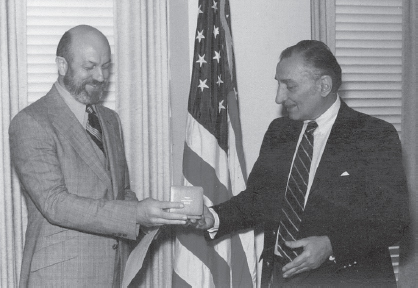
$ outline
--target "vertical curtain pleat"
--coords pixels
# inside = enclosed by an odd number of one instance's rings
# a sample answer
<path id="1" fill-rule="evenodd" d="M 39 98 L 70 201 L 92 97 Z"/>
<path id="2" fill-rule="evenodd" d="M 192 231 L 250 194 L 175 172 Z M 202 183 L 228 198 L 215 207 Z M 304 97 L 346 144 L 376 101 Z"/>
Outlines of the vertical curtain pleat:
<path id="1" fill-rule="evenodd" d="M 116 96 L 117 100 L 116 109 L 120 115 L 124 132 L 124 137 L 127 160 L 130 171 L 131 187 L 140 200 L 149 197 L 161 200 L 169 200 L 169 195 L 171 179 L 171 153 L 169 88 L 168 61 L 167 2 L 163 0 L 159 1 L 147 0 L 134 1 L 124 0 L 115 0 L 115 51 L 115 64 L 117 72 Z M 140 287 L 169 287 L 171 282 L 172 258 L 172 247 L 171 238 L 164 234 L 152 246 L 145 266 L 141 272 Z"/>
<path id="2" fill-rule="evenodd" d="M 26 16 L 25 1 L 13 0 L 0 1 L 0 90 L 1 104 L 0 109 L 1 123 L 0 128 L 2 139 L 0 143 L 0 181 L 1 185 L 0 210 L 0 258 L 1 287 L 17 287 L 19 279 L 24 242 L 24 233 L 26 229 L 27 219 L 26 206 L 20 191 L 18 180 L 11 165 L 9 144 L 8 129 L 11 119 L 20 109 L 26 105 L 26 39 Z"/>
<path id="3" fill-rule="evenodd" d="M 319 0 L 311 0 L 311 36 L 312 40 L 318 40 L 324 42 L 330 49 L 334 54 L 335 52 L 335 0 L 325 0 L 327 1 Z"/>
<path id="4" fill-rule="evenodd" d="M 418 282 L 418 200 L 418 144 L 418 101 L 417 97 L 418 93 L 418 13 L 418 3 L 414 0 L 404 0 L 403 5 L 403 57 L 402 112 L 402 139 L 404 160 L 408 181 L 411 222 L 409 230 L 400 247 L 399 287 L 415 287 Z"/>

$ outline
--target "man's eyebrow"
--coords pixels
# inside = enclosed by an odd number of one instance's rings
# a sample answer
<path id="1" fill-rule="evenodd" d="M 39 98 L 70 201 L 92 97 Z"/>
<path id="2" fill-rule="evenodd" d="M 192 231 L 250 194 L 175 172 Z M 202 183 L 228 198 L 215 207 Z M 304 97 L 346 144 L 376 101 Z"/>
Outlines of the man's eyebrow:
<path id="1" fill-rule="evenodd" d="M 91 60 L 88 60 L 84 63 L 95 65 L 99 64 L 96 62 Z M 108 60 L 108 61 L 102 64 L 103 65 L 101 66 L 106 65 L 111 63 L 111 60 Z"/>

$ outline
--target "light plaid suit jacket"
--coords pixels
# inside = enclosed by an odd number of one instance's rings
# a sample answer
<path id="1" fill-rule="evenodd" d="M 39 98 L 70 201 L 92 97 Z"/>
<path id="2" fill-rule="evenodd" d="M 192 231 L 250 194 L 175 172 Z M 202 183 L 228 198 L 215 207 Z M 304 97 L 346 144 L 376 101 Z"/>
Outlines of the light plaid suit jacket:
<path id="1" fill-rule="evenodd" d="M 128 251 L 121 242 L 120 238 L 136 239 L 137 231 L 135 201 L 124 201 L 125 197 L 136 201 L 135 194 L 130 189 L 119 118 L 115 112 L 102 106 L 95 106 L 102 125 L 108 163 L 107 170 L 99 160 L 87 133 L 53 86 L 48 94 L 18 113 L 11 123 L 9 130 L 12 161 L 19 177 L 28 208 L 28 221 L 20 282 L 20 287 L 111 287 L 119 284 L 114 278 L 122 273 L 115 265 L 115 259 L 126 259 Z"/>

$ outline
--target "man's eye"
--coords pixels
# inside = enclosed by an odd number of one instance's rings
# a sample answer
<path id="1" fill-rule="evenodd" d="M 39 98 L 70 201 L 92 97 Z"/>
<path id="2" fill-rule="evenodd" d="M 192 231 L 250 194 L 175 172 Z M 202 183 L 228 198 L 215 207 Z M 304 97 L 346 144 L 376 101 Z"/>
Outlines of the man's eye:
<path id="1" fill-rule="evenodd" d="M 89 71 L 93 69 L 95 67 L 93 66 L 88 66 L 84 68 L 85 70 Z"/>
<path id="2" fill-rule="evenodd" d="M 290 91 L 294 89 L 296 87 L 294 86 L 287 86 L 287 89 Z"/>

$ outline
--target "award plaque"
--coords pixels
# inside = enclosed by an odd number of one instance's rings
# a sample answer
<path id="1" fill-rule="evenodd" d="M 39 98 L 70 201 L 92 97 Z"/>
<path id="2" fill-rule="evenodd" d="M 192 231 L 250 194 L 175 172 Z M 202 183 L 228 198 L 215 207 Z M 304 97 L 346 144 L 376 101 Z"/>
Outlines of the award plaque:
<path id="1" fill-rule="evenodd" d="M 169 212 L 173 212 L 187 215 L 189 219 L 190 218 L 199 218 L 203 213 L 203 188 L 198 186 L 171 186 L 170 201 L 173 202 L 181 202 L 184 204 L 184 208 L 171 208 Z"/>

